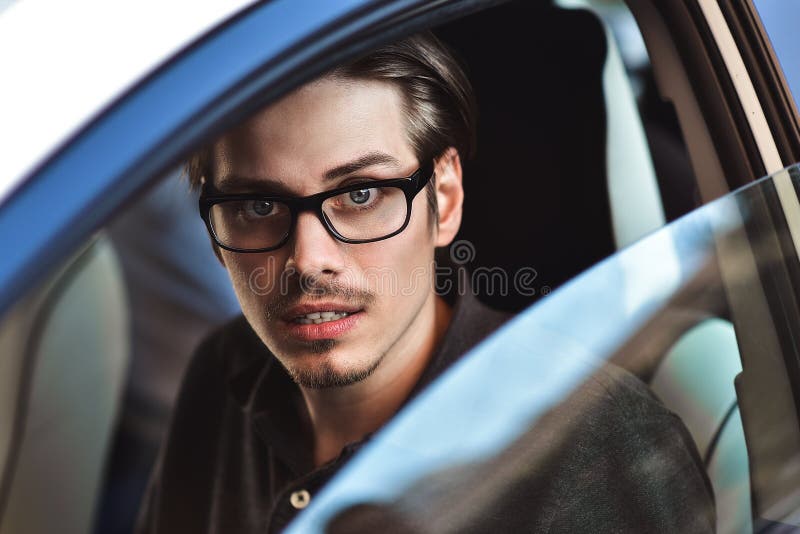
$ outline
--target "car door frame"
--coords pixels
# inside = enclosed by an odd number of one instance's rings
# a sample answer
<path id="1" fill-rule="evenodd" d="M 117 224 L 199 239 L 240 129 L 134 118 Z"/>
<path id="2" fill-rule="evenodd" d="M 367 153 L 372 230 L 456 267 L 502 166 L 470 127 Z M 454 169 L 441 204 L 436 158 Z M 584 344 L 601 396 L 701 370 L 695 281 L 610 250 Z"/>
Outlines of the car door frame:
<path id="1" fill-rule="evenodd" d="M 139 83 L 30 174 L 19 189 L 7 198 L 0 211 L 0 228 L 19 228 L 4 240 L 0 264 L 0 314 L 96 230 L 191 151 L 286 92 L 337 63 L 371 47 L 491 5 L 491 0 L 353 0 L 339 4 L 320 0 L 275 0 L 250 7 L 206 36 Z M 745 101 L 719 45 L 722 38 L 708 18 L 709 0 L 666 2 L 627 0 L 642 30 L 663 96 L 674 101 L 704 201 L 711 200 L 766 173 L 776 163 L 767 156 L 764 143 L 771 143 L 783 166 L 800 158 L 796 113 L 749 1 L 745 10 L 717 5 L 756 95 L 756 102 Z M 800 359 L 790 324 L 800 316 L 796 307 L 775 312 L 782 292 L 800 287 L 798 273 L 786 269 L 759 273 L 765 298 L 760 309 L 743 306 L 751 295 L 740 295 L 732 284 L 729 298 L 746 369 L 770 356 L 756 341 L 747 339 L 748 325 L 774 325 L 781 343 L 770 371 L 756 381 L 766 387 L 765 376 L 788 381 L 790 394 L 776 398 L 775 424 L 789 416 L 797 423 L 800 376 L 791 363 Z M 765 492 L 769 479 L 758 475 L 760 464 L 777 452 L 760 445 L 758 433 L 751 427 L 747 435 L 754 471 L 754 492 Z M 787 214 L 764 209 L 763 219 L 778 227 L 787 227 Z M 800 424 L 795 424 L 797 440 L 778 455 L 787 461 L 800 451 Z M 767 131 L 755 132 L 748 110 L 761 109 Z M 792 243 L 771 243 L 784 255 L 797 252 Z M 742 404 L 743 418 L 758 410 L 756 399 Z M 761 513 L 769 504 L 760 500 L 755 513 Z M 237 62 L 226 60 L 236 51 Z M 264 31 L 265 25 L 281 31 Z M 777 387 L 764 393 L 776 395 Z M 20 221 L 32 221 L 20 229 Z"/>

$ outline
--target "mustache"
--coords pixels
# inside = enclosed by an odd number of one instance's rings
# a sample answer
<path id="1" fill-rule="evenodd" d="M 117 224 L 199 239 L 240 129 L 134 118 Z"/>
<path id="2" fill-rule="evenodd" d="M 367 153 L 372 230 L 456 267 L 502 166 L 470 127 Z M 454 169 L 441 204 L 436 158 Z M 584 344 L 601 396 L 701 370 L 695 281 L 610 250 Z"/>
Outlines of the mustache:
<path id="1" fill-rule="evenodd" d="M 374 302 L 376 298 L 375 294 L 367 290 L 352 287 L 334 279 L 304 275 L 291 278 L 284 287 L 284 291 L 278 292 L 275 298 L 266 305 L 266 315 L 268 319 L 278 319 L 283 317 L 288 309 L 302 301 L 309 302 L 334 299 L 352 306 L 362 308 Z"/>

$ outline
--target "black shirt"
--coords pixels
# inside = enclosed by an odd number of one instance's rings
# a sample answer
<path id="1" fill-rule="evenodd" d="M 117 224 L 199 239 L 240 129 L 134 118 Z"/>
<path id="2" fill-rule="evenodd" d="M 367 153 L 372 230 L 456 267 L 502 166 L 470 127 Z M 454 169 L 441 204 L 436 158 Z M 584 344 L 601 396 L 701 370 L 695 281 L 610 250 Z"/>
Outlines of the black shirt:
<path id="1" fill-rule="evenodd" d="M 336 459 L 316 469 L 313 464 L 313 447 L 306 410 L 299 389 L 254 332 L 241 315 L 207 338 L 197 350 L 187 371 L 175 406 L 170 430 L 153 474 L 140 515 L 137 533 L 210 533 L 279 532 L 319 490 L 353 455 L 370 438 L 346 446 Z M 487 308 L 468 292 L 456 301 L 451 322 L 440 344 L 409 398 L 413 397 L 462 355 L 504 322 L 510 316 Z"/>

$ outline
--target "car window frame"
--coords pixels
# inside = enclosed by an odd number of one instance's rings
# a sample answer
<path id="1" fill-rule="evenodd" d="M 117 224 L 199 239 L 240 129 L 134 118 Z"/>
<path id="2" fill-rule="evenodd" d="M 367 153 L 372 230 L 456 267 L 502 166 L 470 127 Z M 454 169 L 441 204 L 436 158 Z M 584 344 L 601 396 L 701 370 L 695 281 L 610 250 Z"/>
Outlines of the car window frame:
<path id="1" fill-rule="evenodd" d="M 487 0 L 445 0 L 429 3 L 418 0 L 377 1 L 355 0 L 345 5 L 316 0 L 277 0 L 256 6 L 215 31 L 157 71 L 123 97 L 77 135 L 52 158 L 33 171 L 25 183 L 0 208 L 0 228 L 12 228 L 31 213 L 40 215 L 35 225 L 4 241 L 0 274 L 0 313 L 8 309 L 14 301 L 128 202 L 158 180 L 159 175 L 173 167 L 186 153 L 325 69 L 372 46 L 432 26 L 494 3 Z M 667 51 L 679 58 L 683 82 L 692 81 L 690 94 L 679 97 L 679 114 L 706 202 L 765 173 L 761 156 L 730 78 L 696 2 L 656 3 L 649 0 L 628 0 L 632 13 L 641 22 L 648 21 L 642 32 L 655 65 L 667 54 L 662 43 L 655 43 L 648 29 L 655 16 L 676 43 L 687 48 Z M 788 273 L 774 273 L 763 282 L 773 296 L 782 287 L 796 287 L 795 278 Z M 766 89 L 758 95 L 764 109 L 770 101 L 778 111 L 781 92 L 776 90 L 777 78 L 765 79 Z M 248 64 L 230 65 L 225 59 L 244 42 L 253 50 Z M 263 23 L 279 19 L 292 37 L 278 37 L 263 30 Z M 751 61 L 760 66 L 768 65 L 767 48 L 753 48 Z M 195 83 L 205 68 L 215 74 L 202 84 Z M 769 220 L 781 225 L 780 214 L 766 213 Z M 662 91 L 668 95 L 673 91 L 661 75 Z M 172 101 L 162 101 L 163 94 L 171 91 L 178 97 Z M 140 124 L 134 136 L 126 125 Z M 59 205 L 52 209 L 41 209 L 54 201 Z M 690 59 L 699 49 L 704 57 Z"/>

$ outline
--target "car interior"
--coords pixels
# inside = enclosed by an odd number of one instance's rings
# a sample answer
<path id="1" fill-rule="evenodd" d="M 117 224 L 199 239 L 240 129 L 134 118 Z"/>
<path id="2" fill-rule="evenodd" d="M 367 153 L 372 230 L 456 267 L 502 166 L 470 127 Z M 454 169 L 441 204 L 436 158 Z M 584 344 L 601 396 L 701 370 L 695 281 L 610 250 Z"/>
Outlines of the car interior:
<path id="1" fill-rule="evenodd" d="M 648 71 L 627 71 L 610 24 L 598 12 L 568 3 L 516 1 L 463 17 L 434 30 L 461 57 L 474 84 L 479 105 L 479 133 L 476 156 L 465 164 L 465 208 L 460 239 L 470 240 L 477 253 L 469 269 L 536 269 L 535 294 L 516 292 L 512 286 L 505 295 L 476 286 L 479 297 L 492 307 L 514 312 L 522 310 L 594 264 L 698 205 L 697 186 L 674 113 L 660 97 Z M 34 293 L 19 302 L 0 324 L 0 392 L 7 400 L 0 405 L 0 532 L 89 532 L 103 487 L 103 461 L 108 456 L 129 363 L 129 320 L 124 283 L 112 244 L 102 231 Z M 714 489 L 720 533 L 750 530 L 751 506 L 747 449 L 733 381 L 742 368 L 732 324 L 723 317 L 701 318 L 674 341 L 671 348 L 648 366 L 629 369 L 649 383 L 658 397 L 682 418 L 694 438 Z M 631 81 L 631 74 L 642 77 L 638 89 Z M 88 389 L 95 392 L 90 398 L 80 394 Z"/>

